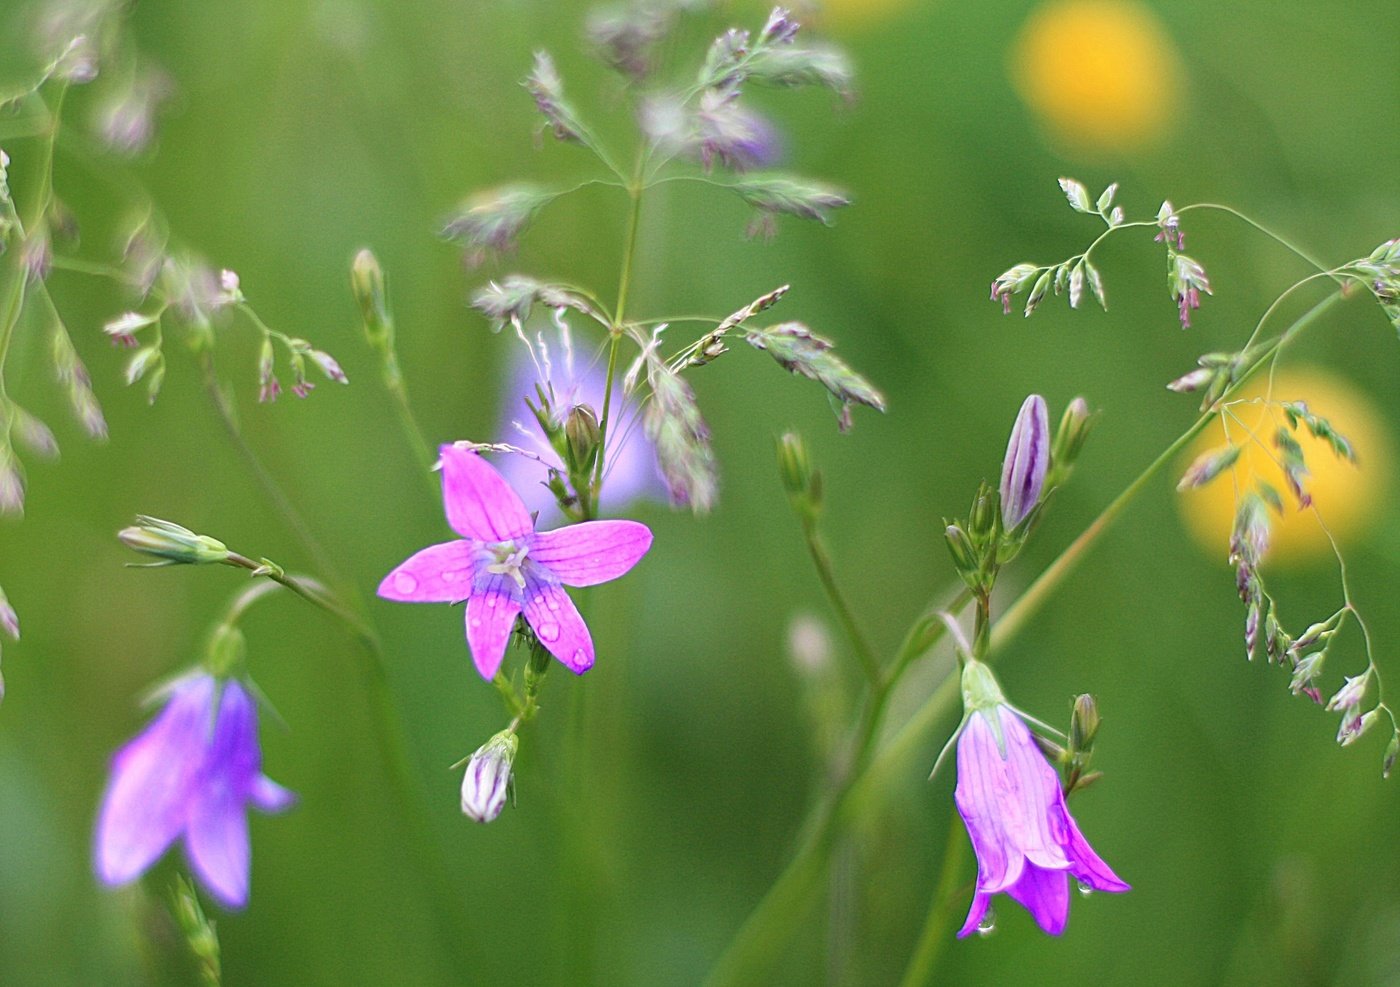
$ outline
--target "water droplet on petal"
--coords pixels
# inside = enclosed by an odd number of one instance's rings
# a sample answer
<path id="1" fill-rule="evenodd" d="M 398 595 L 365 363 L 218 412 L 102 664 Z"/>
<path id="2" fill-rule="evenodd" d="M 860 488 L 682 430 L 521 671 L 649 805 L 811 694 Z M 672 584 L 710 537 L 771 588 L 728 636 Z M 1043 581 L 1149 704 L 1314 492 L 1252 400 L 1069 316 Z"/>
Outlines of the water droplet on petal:
<path id="1" fill-rule="evenodd" d="M 418 582 L 417 578 L 407 572 L 400 572 L 395 575 L 394 582 L 394 587 L 397 592 L 404 594 L 410 594 L 416 591 L 418 587 Z"/>
<path id="2" fill-rule="evenodd" d="M 442 579 L 446 582 L 455 582 L 459 574 L 455 571 L 447 570 L 442 573 Z"/>
<path id="3" fill-rule="evenodd" d="M 496 607 L 497 603 L 497 597 L 493 595 L 487 597 L 487 605 L 490 609 Z"/>
<path id="4" fill-rule="evenodd" d="M 552 611 L 559 611 L 561 607 L 557 594 L 549 597 L 547 602 L 548 604 L 548 608 Z"/>
<path id="5" fill-rule="evenodd" d="M 1079 894 L 1084 897 L 1088 897 L 1094 892 L 1094 888 L 1082 881 L 1076 881 L 1077 889 Z"/>
<path id="6" fill-rule="evenodd" d="M 575 664 L 581 665 L 587 662 L 587 656 L 582 649 L 576 649 L 573 654 L 572 659 Z"/>
<path id="7" fill-rule="evenodd" d="M 481 624 L 480 618 L 474 616 L 469 619 L 469 623 L 472 628 L 480 628 Z"/>
<path id="8" fill-rule="evenodd" d="M 989 907 L 984 916 L 976 928 L 976 932 L 979 937 L 986 938 L 994 934 L 996 930 L 996 916 L 994 911 Z"/>
<path id="9" fill-rule="evenodd" d="M 545 622 L 536 627 L 536 632 L 539 638 L 545 642 L 553 642 L 558 639 L 560 631 L 559 625 L 552 622 Z"/>

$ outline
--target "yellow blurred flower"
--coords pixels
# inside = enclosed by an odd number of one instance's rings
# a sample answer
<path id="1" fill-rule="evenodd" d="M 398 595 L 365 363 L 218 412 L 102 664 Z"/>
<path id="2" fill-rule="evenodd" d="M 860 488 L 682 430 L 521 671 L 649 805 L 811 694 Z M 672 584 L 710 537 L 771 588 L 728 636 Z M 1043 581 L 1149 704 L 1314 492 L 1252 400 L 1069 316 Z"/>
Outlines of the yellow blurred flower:
<path id="1" fill-rule="evenodd" d="M 1273 401 L 1304 401 L 1312 413 L 1328 420 L 1354 446 L 1360 463 L 1354 465 L 1336 456 L 1326 441 L 1312 437 L 1304 425 L 1292 433 L 1302 447 L 1309 473 L 1303 484 L 1318 511 L 1300 510 L 1290 495 L 1272 443 L 1273 433 L 1287 421 L 1277 406 L 1243 405 L 1232 408 L 1234 417 L 1228 423 L 1229 440 L 1244 446 L 1236 465 L 1207 486 L 1179 494 L 1179 504 L 1188 529 L 1205 550 L 1222 559 L 1226 556 L 1234 516 L 1236 492 L 1249 492 L 1256 478 L 1266 481 L 1284 496 L 1284 515 L 1270 514 L 1273 530 L 1272 547 L 1265 563 L 1297 564 L 1331 555 L 1322 521 L 1342 543 L 1361 532 L 1380 512 L 1395 465 L 1391 437 L 1378 410 L 1348 382 L 1311 367 L 1281 371 L 1273 385 Z M 1226 443 L 1226 426 L 1217 422 L 1200 437 L 1180 463 L 1182 469 L 1197 456 Z M 1262 382 L 1243 395 L 1247 398 L 1262 398 L 1268 383 Z M 1249 439 L 1251 430 L 1264 444 Z"/>
<path id="2" fill-rule="evenodd" d="M 1092 150 L 1127 152 L 1169 137 L 1179 113 L 1183 75 L 1176 47 L 1155 15 L 1146 7 L 1128 0 L 1059 0 L 1041 5 L 1027 20 L 1011 52 L 1011 77 L 1022 99 L 1055 137 Z"/>

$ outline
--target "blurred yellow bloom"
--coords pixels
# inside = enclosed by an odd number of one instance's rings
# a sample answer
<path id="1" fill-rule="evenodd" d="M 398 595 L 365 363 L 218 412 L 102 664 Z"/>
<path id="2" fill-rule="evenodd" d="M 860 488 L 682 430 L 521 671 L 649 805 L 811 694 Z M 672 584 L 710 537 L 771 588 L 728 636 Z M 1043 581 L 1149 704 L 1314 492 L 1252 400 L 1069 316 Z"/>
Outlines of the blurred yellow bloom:
<path id="1" fill-rule="evenodd" d="M 1280 372 L 1273 386 L 1274 401 L 1304 401 L 1312 413 L 1328 420 L 1354 446 L 1360 463 L 1354 465 L 1336 456 L 1327 442 L 1313 437 L 1303 425 L 1293 434 L 1303 450 L 1310 474 L 1303 483 L 1318 511 L 1300 510 L 1289 493 L 1271 438 L 1286 419 L 1277 406 L 1247 405 L 1234 407 L 1228 430 L 1229 440 L 1244 447 L 1234 467 L 1207 486 L 1178 495 L 1185 523 L 1202 547 L 1223 560 L 1227 554 L 1237 492 L 1249 492 L 1256 478 L 1264 480 L 1284 495 L 1284 515 L 1269 514 L 1273 525 L 1273 545 L 1266 562 L 1295 564 L 1331 555 L 1322 521 L 1342 543 L 1364 530 L 1379 515 L 1395 465 L 1391 437 L 1378 410 L 1346 381 L 1309 367 Z M 1218 422 L 1206 431 L 1181 460 L 1182 469 L 1198 455 L 1226 443 L 1226 427 Z M 1268 383 L 1262 382 L 1247 393 L 1246 398 L 1262 398 Z M 1249 440 L 1250 430 L 1264 443 Z"/>
<path id="2" fill-rule="evenodd" d="M 1055 137 L 1093 150 L 1128 151 L 1169 137 L 1181 103 L 1182 71 L 1176 48 L 1155 15 L 1145 6 L 1125 0 L 1059 0 L 1041 5 L 1028 19 L 1012 49 L 1010 71 L 1021 98 Z"/>

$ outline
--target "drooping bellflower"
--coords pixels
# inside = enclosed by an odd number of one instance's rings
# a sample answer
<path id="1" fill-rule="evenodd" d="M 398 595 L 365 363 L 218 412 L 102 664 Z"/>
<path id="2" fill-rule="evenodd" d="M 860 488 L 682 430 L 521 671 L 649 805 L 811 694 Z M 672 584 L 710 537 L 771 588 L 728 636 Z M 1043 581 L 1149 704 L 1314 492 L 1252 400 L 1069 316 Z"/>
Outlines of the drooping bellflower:
<path id="1" fill-rule="evenodd" d="M 525 504 L 499 473 L 475 452 L 445 444 L 440 451 L 444 502 L 448 523 L 462 538 L 422 549 L 389 573 L 379 586 L 378 596 L 400 602 L 466 603 L 466 638 L 478 672 L 489 682 L 500 667 L 517 615 L 522 614 L 543 646 L 574 673 L 581 674 L 593 665 L 595 654 L 589 630 L 563 586 L 590 586 L 615 579 L 629 571 L 649 549 L 653 535 L 643 523 L 626 520 L 592 521 L 539 533 Z"/>
<path id="2" fill-rule="evenodd" d="M 249 804 L 269 813 L 290 807 L 295 795 L 262 774 L 255 701 L 240 682 L 198 671 L 171 685 L 165 707 L 147 728 L 116 753 L 99 813 L 94 852 L 96 874 L 104 884 L 120 887 L 143 874 L 177 838 L 183 838 L 186 856 L 202 886 L 222 905 L 236 909 L 248 903 L 250 856 L 247 810 Z"/>
<path id="3" fill-rule="evenodd" d="M 1062 934 L 1068 918 L 1070 877 L 1089 889 L 1112 892 L 1131 890 L 1088 845 L 1073 818 L 1069 815 L 1056 771 L 1048 763 L 1021 717 L 1006 702 L 987 665 L 969 660 L 962 678 L 966 720 L 958 739 L 955 802 L 967 828 L 977 858 L 978 874 L 972 905 L 959 937 L 968 935 L 982 925 L 994 894 L 1006 893 L 1026 908 L 1047 935 Z"/>

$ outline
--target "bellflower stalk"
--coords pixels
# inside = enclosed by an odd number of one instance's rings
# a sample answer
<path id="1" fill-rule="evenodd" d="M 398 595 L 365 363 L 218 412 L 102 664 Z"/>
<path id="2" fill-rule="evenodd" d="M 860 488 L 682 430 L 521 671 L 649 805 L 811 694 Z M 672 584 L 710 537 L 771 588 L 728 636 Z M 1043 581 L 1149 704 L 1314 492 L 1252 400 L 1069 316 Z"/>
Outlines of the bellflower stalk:
<path id="1" fill-rule="evenodd" d="M 202 886 L 225 907 L 238 910 L 248 903 L 250 852 L 247 813 L 248 804 L 270 813 L 290 807 L 296 796 L 262 774 L 255 701 L 237 679 L 220 680 L 206 672 L 195 672 L 169 686 L 167 705 L 157 718 L 115 755 L 97 823 L 94 857 L 97 876 L 107 886 L 125 885 L 142 875 L 177 838 L 183 837 L 186 856 Z"/>
<path id="2" fill-rule="evenodd" d="M 954 800 L 966 826 L 977 857 L 978 875 L 972 905 L 958 937 L 969 935 L 983 923 L 994 894 L 1006 893 L 1026 908 L 1046 934 L 1061 935 L 1068 921 L 1070 876 L 1091 889 L 1114 892 L 1131 890 L 1089 846 L 1068 811 L 1057 774 L 1046 760 L 1022 719 L 1006 702 L 988 666 L 970 659 L 963 670 L 962 685 L 966 718 L 957 743 L 957 781 Z"/>
<path id="3" fill-rule="evenodd" d="M 390 572 L 378 587 L 378 595 L 392 601 L 454 603 L 466 601 L 466 638 L 478 672 L 489 682 L 500 667 L 517 615 L 523 615 L 544 648 L 577 675 L 592 667 L 595 655 L 589 630 L 563 586 L 583 587 L 609 581 L 627 573 L 649 549 L 653 535 L 644 524 L 626 520 L 593 521 L 539 533 L 525 504 L 499 473 L 473 451 L 446 444 L 440 448 L 444 503 L 448 522 L 463 538 L 424 548 Z"/>

